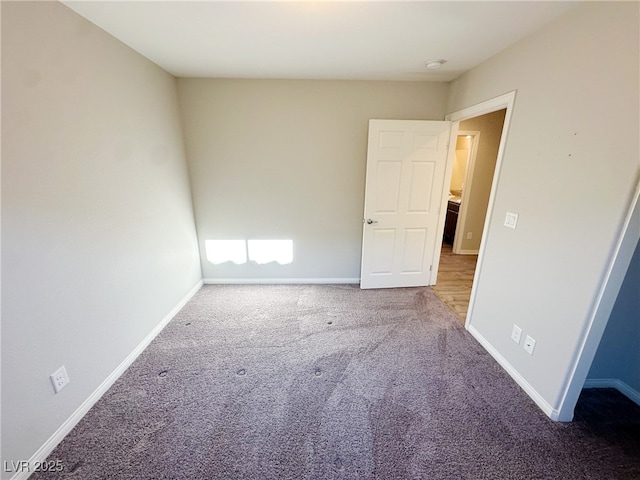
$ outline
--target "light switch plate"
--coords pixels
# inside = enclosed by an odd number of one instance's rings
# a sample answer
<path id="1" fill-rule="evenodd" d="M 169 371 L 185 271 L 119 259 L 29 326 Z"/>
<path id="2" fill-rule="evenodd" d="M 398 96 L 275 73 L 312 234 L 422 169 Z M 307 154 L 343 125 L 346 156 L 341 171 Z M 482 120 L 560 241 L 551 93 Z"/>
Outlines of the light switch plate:
<path id="1" fill-rule="evenodd" d="M 509 228 L 515 229 L 518 219 L 518 215 L 517 213 L 507 212 L 506 215 L 504 225 Z"/>

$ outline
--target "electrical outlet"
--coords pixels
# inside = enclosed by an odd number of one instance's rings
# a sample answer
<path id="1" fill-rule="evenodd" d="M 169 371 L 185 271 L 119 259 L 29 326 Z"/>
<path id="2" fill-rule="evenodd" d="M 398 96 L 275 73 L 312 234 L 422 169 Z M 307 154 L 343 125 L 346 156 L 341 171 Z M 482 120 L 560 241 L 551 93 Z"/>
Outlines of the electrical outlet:
<path id="1" fill-rule="evenodd" d="M 62 366 L 51 375 L 50 377 L 55 393 L 57 393 L 69 383 L 69 379 L 68 375 L 64 366 Z"/>
<path id="2" fill-rule="evenodd" d="M 511 338 L 515 343 L 519 344 L 521 339 L 522 329 L 516 325 L 514 323 L 512 331 Z"/>
<path id="3" fill-rule="evenodd" d="M 472 232 L 468 232 L 467 235 L 466 239 L 467 238 L 468 239 L 472 239 L 473 234 Z"/>
<path id="4" fill-rule="evenodd" d="M 530 354 L 528 355 L 533 355 L 534 350 L 536 342 L 533 338 L 528 335 L 527 335 L 525 339 L 524 345 L 523 347 L 526 352 Z"/>

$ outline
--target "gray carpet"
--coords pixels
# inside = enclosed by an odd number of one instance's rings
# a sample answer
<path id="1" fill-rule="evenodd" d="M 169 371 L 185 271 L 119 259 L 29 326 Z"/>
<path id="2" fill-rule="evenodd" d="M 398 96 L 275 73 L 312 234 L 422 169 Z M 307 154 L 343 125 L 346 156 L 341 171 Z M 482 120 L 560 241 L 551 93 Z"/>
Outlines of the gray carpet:
<path id="1" fill-rule="evenodd" d="M 637 405 L 629 404 L 624 421 L 597 417 L 605 398 L 588 399 L 577 420 L 569 425 L 551 422 L 462 327 L 457 317 L 427 288 L 361 290 L 356 286 L 204 286 L 48 458 L 63 461 L 65 472 L 35 474 L 32 479 L 329 479 L 640 479 L 640 416 Z"/>

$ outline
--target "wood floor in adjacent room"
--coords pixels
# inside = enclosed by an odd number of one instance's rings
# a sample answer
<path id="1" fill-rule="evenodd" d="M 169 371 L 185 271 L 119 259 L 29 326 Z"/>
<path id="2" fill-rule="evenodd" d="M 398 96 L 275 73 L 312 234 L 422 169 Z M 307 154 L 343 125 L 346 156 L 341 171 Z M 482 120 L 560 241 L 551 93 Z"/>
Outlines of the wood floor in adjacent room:
<path id="1" fill-rule="evenodd" d="M 454 254 L 452 250 L 452 246 L 443 242 L 442 246 L 440 262 L 437 279 L 437 283 L 432 287 L 437 296 L 448 306 L 452 309 L 463 323 L 465 321 L 469 305 L 469 301 L 478 255 L 468 255 Z"/>

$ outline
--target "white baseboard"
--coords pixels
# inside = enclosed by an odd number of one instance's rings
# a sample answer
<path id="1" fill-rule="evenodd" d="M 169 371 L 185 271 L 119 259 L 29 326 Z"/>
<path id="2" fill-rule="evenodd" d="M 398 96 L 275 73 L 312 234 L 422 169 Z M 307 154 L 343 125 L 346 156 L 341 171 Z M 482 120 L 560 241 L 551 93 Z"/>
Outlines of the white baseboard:
<path id="1" fill-rule="evenodd" d="M 585 380 L 583 388 L 614 388 L 624 395 L 636 404 L 640 405 L 640 392 L 636 390 L 621 380 L 616 378 L 592 379 L 589 378 Z"/>
<path id="2" fill-rule="evenodd" d="M 477 255 L 479 254 L 479 250 L 478 249 L 472 250 L 465 249 L 461 249 L 458 253 L 458 254 L 467 255 Z"/>
<path id="3" fill-rule="evenodd" d="M 472 325 L 468 325 L 468 330 L 472 335 L 488 352 L 499 364 L 515 381 L 550 419 L 558 422 L 559 414 L 559 410 L 553 408 L 519 373 Z"/>
<path id="4" fill-rule="evenodd" d="M 93 406 L 126 370 L 191 298 L 202 286 L 203 282 L 199 281 L 135 348 L 121 363 L 79 407 L 29 459 L 29 468 L 25 468 L 13 475 L 10 480 L 24 480 L 28 478 L 35 465 L 43 463 L 53 450 L 76 425 Z"/>
<path id="5" fill-rule="evenodd" d="M 360 284 L 360 278 L 345 278 L 341 277 L 339 278 L 207 278 L 203 279 L 203 284 L 235 284 L 239 285 L 260 284 Z"/>

